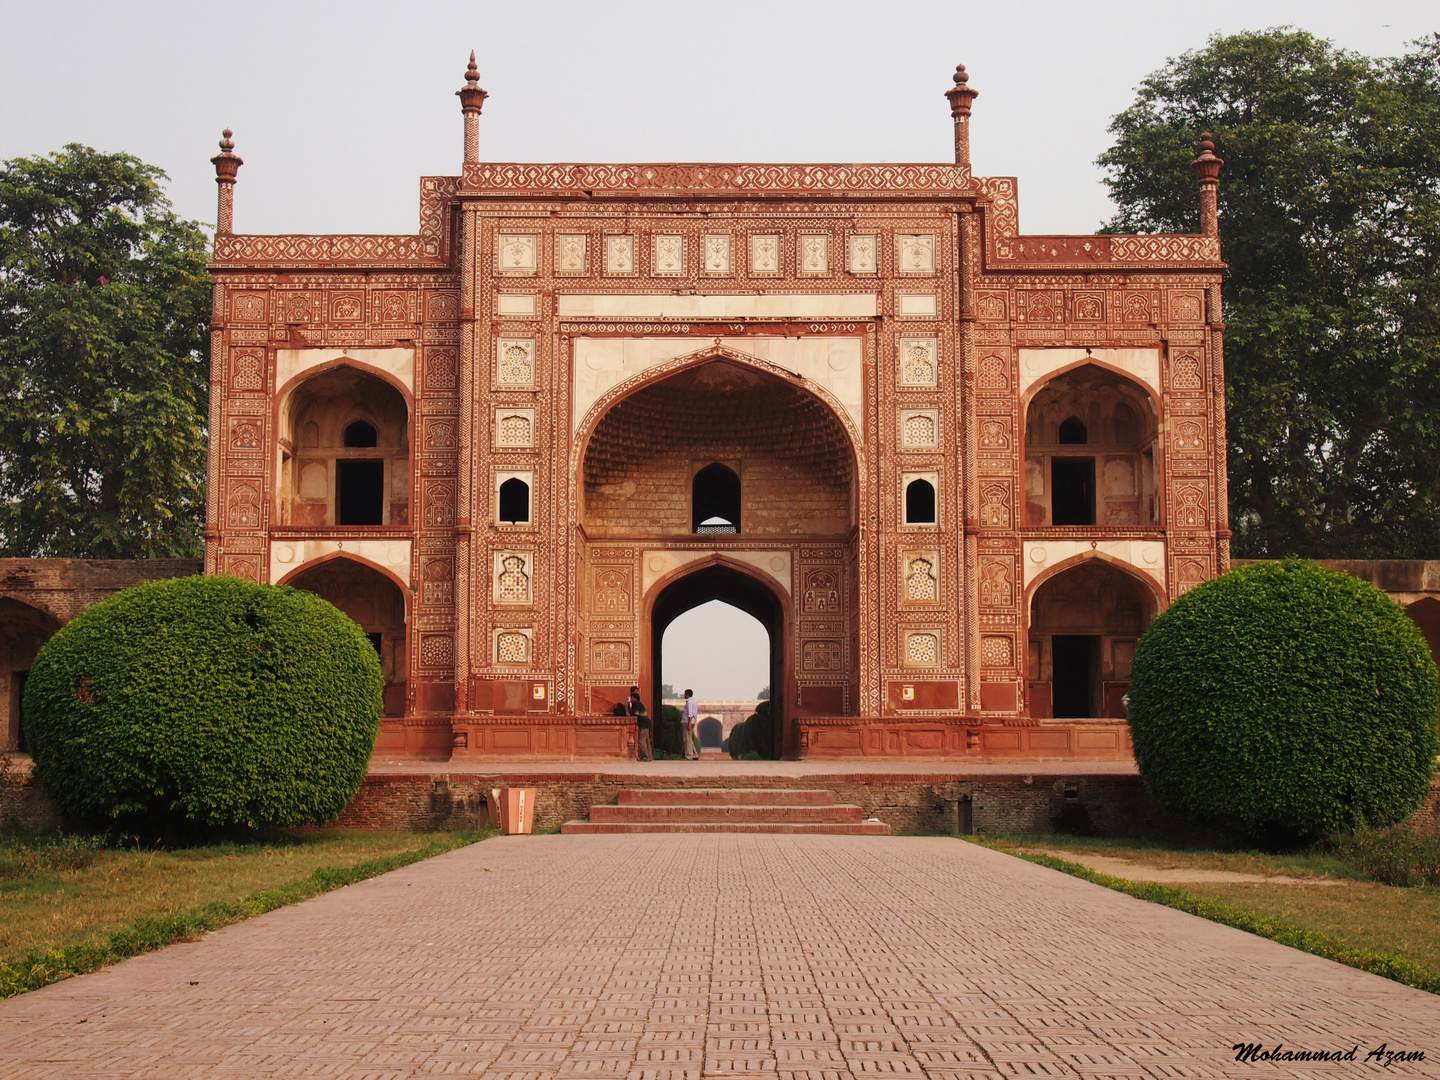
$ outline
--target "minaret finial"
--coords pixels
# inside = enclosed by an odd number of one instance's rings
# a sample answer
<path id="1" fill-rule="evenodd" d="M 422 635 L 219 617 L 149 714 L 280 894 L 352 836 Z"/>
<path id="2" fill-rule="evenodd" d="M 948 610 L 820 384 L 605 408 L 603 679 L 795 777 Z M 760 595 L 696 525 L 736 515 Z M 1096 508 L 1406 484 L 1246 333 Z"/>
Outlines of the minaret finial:
<path id="1" fill-rule="evenodd" d="M 478 144 L 478 122 L 484 101 L 489 95 L 479 85 L 479 74 L 473 49 L 465 75 L 466 85 L 455 93 L 461 98 L 464 118 L 465 142 L 465 163 L 475 163 L 479 161 Z"/>
<path id="2" fill-rule="evenodd" d="M 1225 161 L 1214 154 L 1215 145 L 1213 136 L 1208 130 L 1201 134 L 1198 146 L 1198 155 L 1191 163 L 1191 168 L 1201 188 L 1201 233 L 1207 236 L 1218 236 L 1218 174 Z"/>
<path id="3" fill-rule="evenodd" d="M 968 126 L 973 101 L 979 92 L 968 87 L 968 75 L 963 64 L 958 64 L 953 78 L 954 87 L 946 92 L 945 96 L 949 99 L 954 127 L 954 141 L 955 163 L 966 167 L 970 165 L 969 131 Z"/>
<path id="4" fill-rule="evenodd" d="M 238 168 L 243 164 L 243 160 L 233 153 L 234 144 L 231 129 L 225 128 L 219 143 L 221 153 L 210 159 L 216 170 L 216 181 L 219 186 L 217 209 L 217 235 L 226 235 L 233 232 L 233 189 L 237 178 Z"/>

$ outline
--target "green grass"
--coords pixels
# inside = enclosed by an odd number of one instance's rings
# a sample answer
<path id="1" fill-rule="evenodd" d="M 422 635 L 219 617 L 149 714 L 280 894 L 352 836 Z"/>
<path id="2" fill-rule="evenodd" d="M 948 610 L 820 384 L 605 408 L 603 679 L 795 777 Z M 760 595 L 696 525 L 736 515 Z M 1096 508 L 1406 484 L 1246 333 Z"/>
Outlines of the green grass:
<path id="1" fill-rule="evenodd" d="M 1363 873 L 1332 854 L 1267 855 L 1255 852 L 1170 849 L 1151 844 L 1055 836 L 969 837 L 962 838 L 1148 901 L 1159 903 L 1434 993 L 1440 990 L 1440 889 L 1391 887 L 1362 880 Z M 1091 870 L 1082 864 L 1033 850 L 1041 846 L 1082 856 L 1087 853 L 1129 858 L 1152 865 L 1215 869 L 1294 876 L 1334 876 L 1349 879 L 1338 885 L 1278 885 L 1258 883 L 1187 883 L 1184 888 L 1123 878 Z"/>
<path id="2" fill-rule="evenodd" d="M 8 997 L 179 941 L 191 940 L 232 923 L 390 871 L 493 835 L 494 829 L 475 832 L 434 834 L 340 832 L 284 835 L 264 841 L 167 850 L 105 846 L 104 838 L 61 838 L 47 842 L 0 843 L 0 957 L 0 998 Z"/>

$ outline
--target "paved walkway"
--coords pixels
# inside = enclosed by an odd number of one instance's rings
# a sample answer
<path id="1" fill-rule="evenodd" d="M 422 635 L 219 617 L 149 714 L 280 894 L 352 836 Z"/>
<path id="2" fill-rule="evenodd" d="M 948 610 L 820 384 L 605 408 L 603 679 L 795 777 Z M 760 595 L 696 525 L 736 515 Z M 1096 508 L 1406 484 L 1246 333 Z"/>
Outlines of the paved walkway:
<path id="1" fill-rule="evenodd" d="M 883 1074 L 953 1078 L 1351 1076 L 1365 1065 L 1237 1065 L 1230 1045 L 1245 1040 L 1309 1050 L 1424 1050 L 1426 1061 L 1393 1066 L 1385 1075 L 1440 1075 L 1440 998 L 948 838 L 664 836 L 498 838 L 142 958 L 0 1004 L 0 1076 L 194 1078 L 483 1076 L 538 1080 L 566 1078 L 839 1080 Z"/>

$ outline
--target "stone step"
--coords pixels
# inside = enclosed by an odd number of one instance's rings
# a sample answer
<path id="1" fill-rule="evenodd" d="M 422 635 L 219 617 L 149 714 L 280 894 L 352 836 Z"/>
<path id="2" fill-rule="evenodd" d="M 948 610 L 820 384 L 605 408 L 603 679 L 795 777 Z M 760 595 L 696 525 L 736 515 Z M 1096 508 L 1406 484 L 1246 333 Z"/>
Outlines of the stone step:
<path id="1" fill-rule="evenodd" d="M 835 794 L 829 790 L 806 789 L 738 788 L 658 788 L 654 789 L 625 789 L 618 792 L 617 803 L 621 806 L 767 805 L 772 806 L 830 806 L 835 804 Z"/>
<path id="2" fill-rule="evenodd" d="M 600 822 L 751 823 L 763 822 L 786 823 L 827 823 L 838 824 L 863 821 L 862 808 L 852 805 L 804 806 L 743 805 L 709 804 L 705 805 L 593 805 L 589 814 L 591 822 Z"/>
<path id="3" fill-rule="evenodd" d="M 575 820 L 562 824 L 561 834 L 685 833 L 801 833 L 835 835 L 890 835 L 890 827 L 884 823 L 865 821 L 842 823 L 712 822 L 603 822 Z"/>

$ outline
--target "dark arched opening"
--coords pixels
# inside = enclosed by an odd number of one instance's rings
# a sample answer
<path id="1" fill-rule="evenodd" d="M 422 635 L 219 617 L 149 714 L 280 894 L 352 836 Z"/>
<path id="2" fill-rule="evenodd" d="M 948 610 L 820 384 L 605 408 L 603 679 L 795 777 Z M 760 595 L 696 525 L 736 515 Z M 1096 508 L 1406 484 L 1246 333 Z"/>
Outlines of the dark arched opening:
<path id="1" fill-rule="evenodd" d="M 513 477 L 503 482 L 499 489 L 499 521 L 509 524 L 530 522 L 530 487 L 524 480 Z"/>
<path id="2" fill-rule="evenodd" d="M 364 420 L 358 420 L 345 427 L 343 434 L 343 445 L 348 448 L 369 448 L 378 446 L 378 434 L 376 428 Z"/>
<path id="3" fill-rule="evenodd" d="M 1062 445 L 1085 445 L 1088 441 L 1088 433 L 1085 423 L 1078 418 L 1072 416 L 1063 421 L 1058 427 L 1058 443 Z"/>
<path id="4" fill-rule="evenodd" d="M 914 479 L 905 486 L 905 524 L 932 524 L 936 522 L 936 498 L 934 486 L 926 479 Z"/>
<path id="5" fill-rule="evenodd" d="M 702 749 L 719 749 L 723 741 L 723 726 L 720 720 L 714 717 L 706 717 L 699 722 L 698 729 Z"/>
<path id="6" fill-rule="evenodd" d="M 0 598 L 0 684 L 5 690 L 5 736 L 0 749 L 14 748 L 23 752 L 28 750 L 23 707 L 24 684 L 32 662 L 40 649 L 60 627 L 59 621 L 49 614 L 26 603 L 9 598 Z"/>
<path id="7" fill-rule="evenodd" d="M 662 590 L 652 605 L 650 623 L 652 671 L 651 701 L 659 702 L 663 667 L 663 642 L 666 628 L 679 616 L 699 605 L 718 600 L 745 612 L 761 623 L 769 636 L 770 686 L 785 686 L 784 656 L 785 622 L 784 608 L 777 594 L 757 579 L 725 565 L 711 565 L 676 580 Z M 772 745 L 766 756 L 777 759 L 784 753 L 785 721 L 783 695 L 776 694 L 773 705 Z"/>
<path id="8" fill-rule="evenodd" d="M 1041 584 L 1032 598 L 1029 634 L 1029 668 L 1031 715 L 1038 718 L 1124 718 L 1123 696 L 1128 690 L 1131 664 L 1138 639 L 1154 617 L 1156 606 L 1155 594 L 1136 577 L 1100 559 L 1091 559 L 1063 571 Z"/>
<path id="9" fill-rule="evenodd" d="M 741 488 L 739 476 L 731 469 L 720 463 L 712 463 L 696 473 L 692 483 L 692 530 L 697 533 L 720 533 L 739 534 L 741 521 Z"/>
<path id="10" fill-rule="evenodd" d="M 384 679 L 384 715 L 389 718 L 405 716 L 407 667 L 405 599 L 399 587 L 381 572 L 348 557 L 331 559 L 299 572 L 285 584 L 320 595 L 343 612 L 362 628 L 379 653 Z"/>

